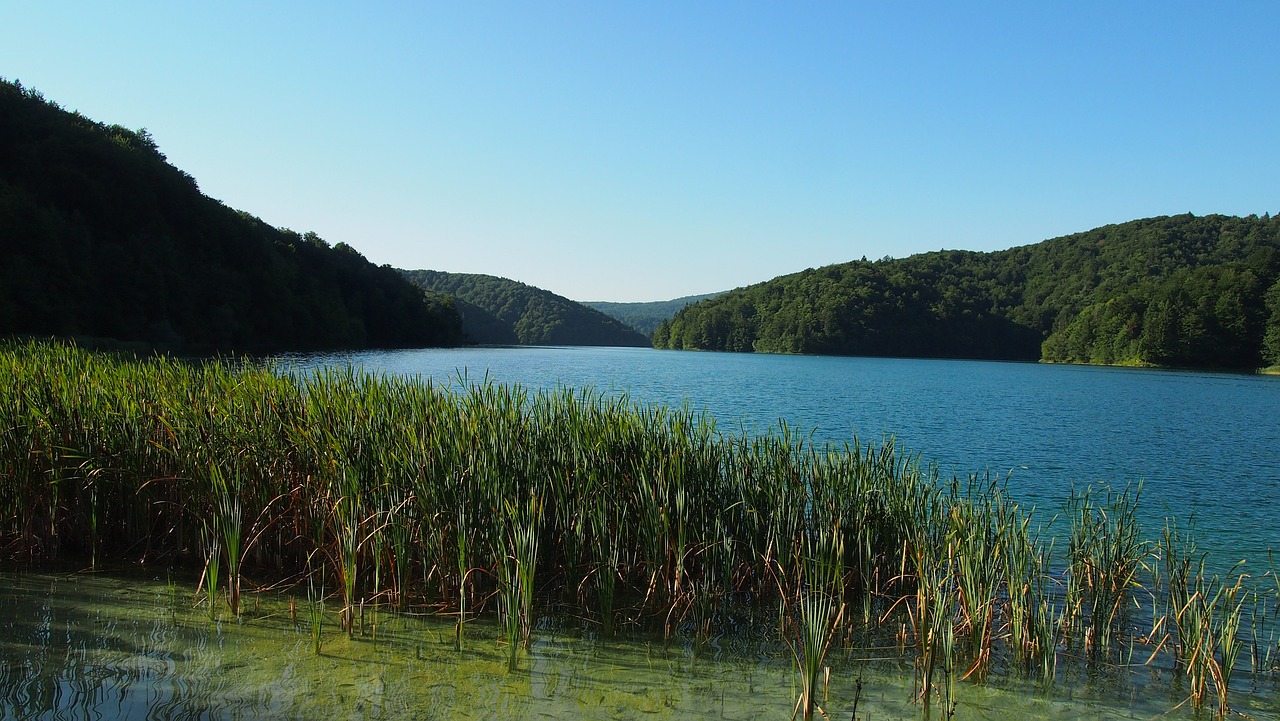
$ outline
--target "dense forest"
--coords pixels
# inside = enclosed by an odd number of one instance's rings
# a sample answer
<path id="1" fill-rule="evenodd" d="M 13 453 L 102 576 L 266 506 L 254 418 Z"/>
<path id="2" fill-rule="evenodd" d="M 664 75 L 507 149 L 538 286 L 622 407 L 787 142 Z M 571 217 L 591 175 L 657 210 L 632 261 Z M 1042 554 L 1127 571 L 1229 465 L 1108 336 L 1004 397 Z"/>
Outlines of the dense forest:
<path id="1" fill-rule="evenodd" d="M 463 331 L 469 341 L 482 344 L 633 346 L 638 347 L 651 345 L 647 337 L 613 318 L 586 306 L 553 293 L 512 280 L 481 274 L 450 273 L 430 270 L 400 271 L 410 281 L 430 293 L 436 293 L 451 298 L 462 315 Z"/>
<path id="2" fill-rule="evenodd" d="M 688 296 L 665 301 L 633 302 L 587 301 L 582 304 L 599 311 L 650 337 L 664 320 L 669 320 L 680 310 L 687 306 L 700 301 L 716 297 L 722 293 L 711 293 L 702 295 Z"/>
<path id="3" fill-rule="evenodd" d="M 787 275 L 689 306 L 658 327 L 653 337 L 655 348 L 918 357 L 953 357 L 1187 367 L 1251 368 L 1280 362 L 1280 218 L 1187 215 L 1138 220 L 997 252 L 936 251 L 901 259 L 863 260 Z"/>
<path id="4" fill-rule="evenodd" d="M 169 164 L 148 132 L 99 123 L 45 100 L 39 92 L 0 79 L 0 302 L 0 335 L 77 336 L 137 343 L 187 352 L 254 352 L 332 348 L 449 345 L 461 342 L 461 318 L 444 296 L 426 296 L 387 266 L 375 266 L 347 244 L 330 245 L 316 235 L 276 228 L 203 195 L 192 177 Z"/>

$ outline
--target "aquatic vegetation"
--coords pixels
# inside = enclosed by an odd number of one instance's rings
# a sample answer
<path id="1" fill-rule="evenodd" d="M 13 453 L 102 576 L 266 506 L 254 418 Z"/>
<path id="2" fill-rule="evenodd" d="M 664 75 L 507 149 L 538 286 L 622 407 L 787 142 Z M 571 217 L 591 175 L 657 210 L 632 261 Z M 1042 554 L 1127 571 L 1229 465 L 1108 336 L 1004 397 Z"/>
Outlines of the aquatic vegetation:
<path id="1" fill-rule="evenodd" d="M 1164 529 L 1162 547 L 1167 573 L 1169 614 L 1176 632 L 1176 656 L 1188 683 L 1190 701 L 1194 709 L 1200 710 L 1211 693 L 1216 701 L 1218 717 L 1224 717 L 1230 710 L 1228 692 L 1244 642 L 1241 635 L 1244 607 L 1250 593 L 1244 586 L 1245 576 L 1236 567 L 1224 578 L 1206 573 L 1204 556 L 1198 556 L 1191 530 L 1184 532 L 1172 523 Z"/>
<path id="2" fill-rule="evenodd" d="M 804 538 L 791 561 L 789 572 L 779 565 L 778 584 L 787 613 L 788 643 L 801 678 L 801 690 L 793 716 L 799 715 L 807 721 L 813 718 L 815 712 L 827 715 L 817 703 L 817 691 L 826 656 L 844 611 L 844 604 L 841 599 L 841 563 L 843 538 L 837 522 L 835 526 L 816 529 L 815 534 Z"/>
<path id="3" fill-rule="evenodd" d="M 515 669 L 518 649 L 530 647 L 533 622 L 533 605 L 538 549 L 538 538 L 542 517 L 540 501 L 537 496 L 532 496 L 524 503 L 507 499 L 503 504 L 507 526 L 506 531 L 498 537 L 503 545 L 503 557 L 498 565 L 499 575 L 500 612 L 508 649 L 508 667 Z"/>
<path id="4" fill-rule="evenodd" d="M 953 708 L 965 688 L 1007 671 L 1053 687 L 1064 663 L 1116 669 L 1133 658 L 1180 668 L 1197 706 L 1208 700 L 1226 712 L 1247 649 L 1255 673 L 1276 673 L 1280 580 L 1232 574 L 1216 579 L 1174 533 L 1156 547 L 1142 539 L 1135 512 L 1139 490 L 1073 493 L 1063 515 L 1070 531 L 1062 544 L 1006 493 L 1002 483 L 983 477 L 946 481 L 890 440 L 819 446 L 784 423 L 764 434 L 723 433 L 704 415 L 683 409 L 638 407 L 625 398 L 567 389 L 534 392 L 461 378 L 451 386 L 337 368 L 296 375 L 232 361 L 191 364 L 164 358 L 135 360 L 96 355 L 65 345 L 33 343 L 0 347 L 0 440 L 0 551 L 7 560 L 120 559 L 202 567 L 210 616 L 224 589 L 233 613 L 243 615 L 242 594 L 258 590 L 251 579 L 272 578 L 307 590 L 306 617 L 319 653 L 327 588 L 348 638 L 364 634 L 363 609 L 393 605 L 401 611 L 455 618 L 453 645 L 461 649 L 472 620 L 497 618 L 511 669 L 545 617 L 578 619 L 604 637 L 635 629 L 711 643 L 740 627 L 752 628 L 790 649 L 801 681 L 796 715 L 818 714 L 832 647 L 898 636 L 920 702 Z M 1134 629 L 1139 614 L 1151 629 Z"/>
<path id="5" fill-rule="evenodd" d="M 1069 643 L 1083 645 L 1085 653 L 1093 659 L 1104 657 L 1111 651 L 1114 636 L 1127 630 L 1128 612 L 1132 605 L 1131 591 L 1138 585 L 1138 576 L 1148 552 L 1148 544 L 1141 539 L 1136 512 L 1136 503 L 1141 489 L 1127 486 L 1119 495 L 1108 492 L 1104 504 L 1095 503 L 1092 489 L 1073 491 L 1067 503 L 1066 512 L 1072 526 L 1068 544 L 1068 573 L 1064 632 Z"/>
<path id="6" fill-rule="evenodd" d="M 312 640 L 313 651 L 316 655 L 320 655 L 324 620 L 324 589 L 323 585 L 317 590 L 314 576 L 308 574 L 307 620 Z"/>

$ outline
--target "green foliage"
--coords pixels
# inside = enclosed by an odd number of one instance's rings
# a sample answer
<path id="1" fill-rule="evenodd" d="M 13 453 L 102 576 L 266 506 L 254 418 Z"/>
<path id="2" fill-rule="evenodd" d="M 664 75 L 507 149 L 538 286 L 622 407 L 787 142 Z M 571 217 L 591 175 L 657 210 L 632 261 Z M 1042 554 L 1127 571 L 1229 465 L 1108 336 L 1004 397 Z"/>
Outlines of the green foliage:
<path id="1" fill-rule="evenodd" d="M 859 261 L 803 271 L 725 294 L 687 307 L 653 331 L 654 347 L 759 352 L 973 358 L 1183 366 L 1251 367 L 1280 356 L 1280 291 L 1271 290 L 1280 275 L 1280 218 L 1183 215 L 1135 221 L 993 253 L 938 251 L 897 260 Z"/>
<path id="2" fill-rule="evenodd" d="M 1265 306 L 1267 314 L 1267 318 L 1264 329 L 1263 344 L 1263 356 L 1266 362 L 1273 366 L 1280 365 L 1280 278 L 1267 291 L 1265 298 Z"/>
<path id="3" fill-rule="evenodd" d="M 428 301 L 388 267 L 376 267 L 344 243 L 332 248 L 316 235 L 275 228 L 202 195 L 192 177 L 168 164 L 149 133 L 96 122 L 47 102 L 37 93 L 0 79 L 0 258 L 0 334 L 88 336 L 188 351 L 266 351 L 375 346 L 415 346 L 455 344 L 461 339 L 458 312 L 442 297 Z"/>
<path id="4" fill-rule="evenodd" d="M 400 271 L 405 278 L 426 291 L 454 298 L 462 317 L 463 331 L 471 342 L 486 344 L 649 346 L 646 337 L 601 312 L 547 291 L 510 280 L 487 275 L 451 273 L 427 270 Z"/>
<path id="5" fill-rule="evenodd" d="M 1034 332 L 1011 321 L 993 307 L 992 292 L 999 284 L 977 261 L 978 253 L 944 252 L 895 261 L 861 261 L 809 270 L 738 290 L 685 308 L 655 331 L 655 345 L 665 338 L 661 347 L 748 352 L 957 357 L 1024 358 L 1031 356 L 1041 340 Z"/>
<path id="6" fill-rule="evenodd" d="M 1242 263 L 1178 269 L 1171 276 L 1151 280 L 1100 304 L 1088 306 L 1065 327 L 1049 337 L 1043 346 L 1044 358 L 1051 361 L 1114 364 L 1151 364 L 1185 366 L 1257 367 L 1261 361 L 1259 340 L 1263 335 L 1263 279 Z"/>
<path id="7" fill-rule="evenodd" d="M 588 301 L 583 304 L 616 319 L 639 332 L 651 337 L 662 322 L 669 319 L 686 306 L 722 295 L 722 292 L 700 295 L 688 296 L 666 301 L 642 302 L 630 303 L 622 302 Z"/>

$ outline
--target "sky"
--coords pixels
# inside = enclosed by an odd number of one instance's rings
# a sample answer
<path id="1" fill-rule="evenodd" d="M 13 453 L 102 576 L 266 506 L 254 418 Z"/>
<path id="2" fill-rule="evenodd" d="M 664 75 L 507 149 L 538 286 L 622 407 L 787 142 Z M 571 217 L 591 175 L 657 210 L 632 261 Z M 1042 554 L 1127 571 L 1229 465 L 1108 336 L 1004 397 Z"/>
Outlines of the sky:
<path id="1" fill-rule="evenodd" d="M 347 243 L 377 264 L 505 276 L 579 300 L 650 301 L 731 289 L 811 267 L 942 249 L 997 250 L 1138 218 L 1182 213 L 1247 215 L 1280 212 L 1280 2 L 692 2 L 215 2 L 83 2 L 0 0 L 0 74 L 96 120 L 149 130 L 171 163 L 194 176 L 204 193 L 273 224 Z"/>

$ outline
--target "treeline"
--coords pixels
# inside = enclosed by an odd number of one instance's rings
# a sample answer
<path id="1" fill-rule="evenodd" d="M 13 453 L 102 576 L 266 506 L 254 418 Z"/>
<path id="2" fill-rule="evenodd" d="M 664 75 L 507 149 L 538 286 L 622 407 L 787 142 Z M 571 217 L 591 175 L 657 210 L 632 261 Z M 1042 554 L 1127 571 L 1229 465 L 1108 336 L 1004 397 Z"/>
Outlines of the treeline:
<path id="1" fill-rule="evenodd" d="M 427 292 L 440 294 L 453 299 L 462 316 L 463 332 L 469 341 L 482 344 L 622 346 L 643 347 L 650 344 L 647 337 L 617 320 L 584 305 L 542 289 L 504 278 L 479 274 L 452 273 L 428 270 L 400 271 L 405 278 Z"/>
<path id="2" fill-rule="evenodd" d="M 681 309 L 696 302 L 716 297 L 722 293 L 707 294 L 683 297 L 665 301 L 635 302 L 588 301 L 582 303 L 615 319 L 647 336 L 651 336 L 662 322 L 671 318 Z"/>
<path id="3" fill-rule="evenodd" d="M 1280 362 L 1280 218 L 1187 215 L 1139 220 L 998 252 L 935 251 L 902 259 L 862 260 L 784 276 L 688 307 L 654 332 L 654 347 L 738 351 L 922 357 L 954 357 L 1196 367 L 1250 368 Z"/>
<path id="4" fill-rule="evenodd" d="M 65 110 L 18 83 L 0 80 L 0 313 L 0 335 L 79 336 L 134 342 L 173 350 L 254 352 L 350 347 L 451 345 L 461 341 L 461 320 L 447 297 L 426 298 L 388 266 L 376 267 L 347 244 L 330 245 L 316 235 L 277 228 L 201 194 L 193 177 L 169 164 L 147 131 L 104 124 Z"/>

